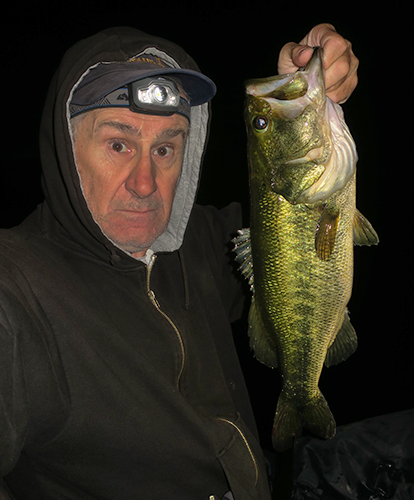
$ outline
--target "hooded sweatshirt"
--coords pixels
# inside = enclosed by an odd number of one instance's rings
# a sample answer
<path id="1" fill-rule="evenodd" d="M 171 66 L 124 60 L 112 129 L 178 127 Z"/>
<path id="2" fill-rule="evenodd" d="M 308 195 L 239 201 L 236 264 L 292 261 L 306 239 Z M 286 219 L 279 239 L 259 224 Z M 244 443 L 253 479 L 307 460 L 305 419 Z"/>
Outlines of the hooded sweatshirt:
<path id="1" fill-rule="evenodd" d="M 73 92 L 86 73 L 100 62 L 124 61 L 141 54 L 160 55 L 175 66 L 200 71 L 194 61 L 177 45 L 130 28 L 113 28 L 80 42 L 66 53 L 51 84 L 43 114 L 40 137 L 44 202 L 17 228 L 0 231 L 0 476 L 13 499 L 91 499 L 109 500 L 134 499 L 207 500 L 212 494 L 220 498 L 230 489 L 236 500 L 269 498 L 267 479 L 248 397 L 234 347 L 230 323 L 240 316 L 243 300 L 240 283 L 235 276 L 227 246 L 235 230 L 241 225 L 239 206 L 233 204 L 220 211 L 194 204 L 208 129 L 209 104 L 192 107 L 190 132 L 169 225 L 141 261 L 110 242 L 93 218 L 84 198 L 74 157 L 68 111 Z"/>

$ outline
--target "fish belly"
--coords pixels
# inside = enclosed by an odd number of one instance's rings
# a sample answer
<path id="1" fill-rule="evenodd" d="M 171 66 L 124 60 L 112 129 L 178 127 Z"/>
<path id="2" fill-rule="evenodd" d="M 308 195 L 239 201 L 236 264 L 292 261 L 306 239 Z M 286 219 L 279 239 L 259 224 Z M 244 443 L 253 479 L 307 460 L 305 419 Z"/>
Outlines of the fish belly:
<path id="1" fill-rule="evenodd" d="M 267 343 L 276 355 L 282 381 L 282 389 L 275 418 L 274 446 L 279 449 L 291 446 L 287 442 L 300 433 L 302 426 L 308 427 L 311 431 L 322 437 L 331 437 L 335 432 L 335 421 L 318 387 L 318 383 L 327 351 L 343 323 L 346 307 L 351 294 L 353 269 L 353 219 L 355 211 L 355 177 L 340 192 L 320 206 L 292 205 L 281 196 L 270 192 L 258 192 L 257 203 L 252 193 L 252 210 L 251 233 L 255 290 L 254 295 L 255 308 L 263 323 Z M 334 250 L 329 260 L 321 260 L 315 249 L 315 238 L 322 210 L 326 204 L 334 205 L 339 211 L 339 220 L 336 233 Z M 279 432 L 281 441 L 275 444 Z"/>

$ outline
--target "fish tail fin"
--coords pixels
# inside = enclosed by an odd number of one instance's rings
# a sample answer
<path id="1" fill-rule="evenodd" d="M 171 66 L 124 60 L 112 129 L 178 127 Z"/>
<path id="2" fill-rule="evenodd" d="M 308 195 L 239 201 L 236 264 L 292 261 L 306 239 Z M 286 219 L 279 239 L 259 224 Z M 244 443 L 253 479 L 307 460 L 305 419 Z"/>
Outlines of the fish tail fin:
<path id="1" fill-rule="evenodd" d="M 285 451 L 294 445 L 294 442 L 300 439 L 302 435 L 302 426 L 317 436 L 324 439 L 330 439 L 336 434 L 336 424 L 334 418 L 324 397 L 321 392 L 308 404 L 301 408 L 296 407 L 293 401 L 289 400 L 283 390 L 282 391 L 277 406 L 274 422 L 272 436 L 272 443 L 275 450 L 279 452 Z"/>
<path id="2" fill-rule="evenodd" d="M 336 430 L 336 423 L 326 400 L 320 391 L 319 391 L 317 396 L 310 403 L 305 406 L 301 412 L 304 427 L 317 436 L 323 439 L 329 439 L 335 436 Z"/>
<path id="3" fill-rule="evenodd" d="M 282 389 L 277 405 L 272 434 L 272 440 L 273 448 L 278 452 L 282 452 L 292 447 L 294 443 L 294 441 L 300 439 L 302 432 L 302 421 L 298 410 L 295 404 L 287 398 L 285 393 Z"/>

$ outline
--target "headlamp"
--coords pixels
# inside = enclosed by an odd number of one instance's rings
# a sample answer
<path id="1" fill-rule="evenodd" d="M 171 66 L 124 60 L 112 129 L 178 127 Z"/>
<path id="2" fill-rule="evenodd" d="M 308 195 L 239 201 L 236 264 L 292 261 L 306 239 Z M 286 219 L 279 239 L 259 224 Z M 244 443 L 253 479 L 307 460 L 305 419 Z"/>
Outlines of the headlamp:
<path id="1" fill-rule="evenodd" d="M 176 113 L 179 109 L 181 100 L 179 91 L 174 81 L 161 78 L 147 78 L 133 82 L 128 85 L 129 100 L 131 110 L 136 112 L 160 115 L 170 115 Z"/>
<path id="2" fill-rule="evenodd" d="M 72 117 L 89 110 L 104 107 L 128 107 L 131 111 L 139 113 L 168 116 L 177 113 L 184 115 L 190 122 L 190 104 L 181 95 L 176 83 L 172 79 L 168 79 L 161 77 L 151 77 L 129 83 L 126 87 L 119 88 L 102 97 L 96 101 L 88 104 L 79 104 L 72 102 L 70 105 L 70 113 Z"/>

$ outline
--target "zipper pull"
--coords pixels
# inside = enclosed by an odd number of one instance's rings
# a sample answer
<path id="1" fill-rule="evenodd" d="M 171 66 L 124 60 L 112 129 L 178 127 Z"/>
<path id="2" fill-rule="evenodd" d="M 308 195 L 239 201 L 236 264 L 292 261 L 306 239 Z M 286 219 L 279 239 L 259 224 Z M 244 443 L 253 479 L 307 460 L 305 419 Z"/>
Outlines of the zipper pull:
<path id="1" fill-rule="evenodd" d="M 155 293 L 150 289 L 148 289 L 148 295 L 152 303 L 159 309 L 160 309 L 160 305 L 157 299 L 156 298 Z"/>
<path id="2" fill-rule="evenodd" d="M 152 268 L 156 259 L 156 255 L 152 254 L 150 258 L 150 260 L 147 266 L 147 293 L 150 300 L 154 306 L 158 309 L 160 309 L 160 305 L 157 300 L 155 294 L 151 289 L 150 284 L 150 280 Z"/>

